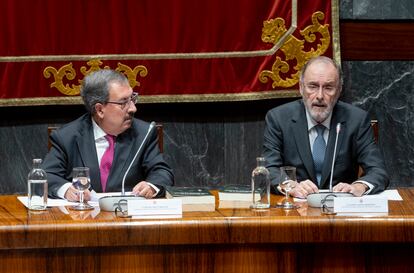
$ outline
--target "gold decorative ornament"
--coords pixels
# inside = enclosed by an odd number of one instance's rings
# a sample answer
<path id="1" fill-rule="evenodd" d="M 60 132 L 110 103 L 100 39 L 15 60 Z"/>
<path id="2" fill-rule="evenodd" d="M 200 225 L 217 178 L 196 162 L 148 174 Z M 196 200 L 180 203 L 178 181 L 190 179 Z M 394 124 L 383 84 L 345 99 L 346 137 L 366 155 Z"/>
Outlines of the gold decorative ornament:
<path id="1" fill-rule="evenodd" d="M 69 63 L 57 69 L 55 67 L 49 66 L 44 69 L 43 74 L 45 78 L 50 78 L 53 74 L 54 80 L 50 85 L 51 88 L 56 88 L 60 92 L 65 95 L 70 96 L 75 96 L 80 94 L 80 86 L 83 80 L 78 80 L 78 84 L 74 84 L 70 85 L 67 82 L 65 85 L 64 81 L 71 81 L 75 79 L 77 75 L 72 63 Z M 147 76 L 148 72 L 147 67 L 140 65 L 133 68 L 133 69 L 126 65 L 119 62 L 115 70 L 124 74 L 127 76 L 130 86 L 133 88 L 141 85 L 137 80 L 137 76 L 143 77 Z M 83 76 L 85 76 L 95 71 L 102 69 L 110 69 L 110 67 L 108 66 L 101 67 L 103 63 L 98 59 L 93 59 L 86 62 L 89 67 L 83 66 L 79 69 Z"/>
<path id="2" fill-rule="evenodd" d="M 300 31 L 300 33 L 304 39 L 302 40 L 298 39 L 292 35 L 285 42 L 280 49 L 284 54 L 285 60 L 278 56 L 272 66 L 272 70 L 264 70 L 259 74 L 259 79 L 262 83 L 266 83 L 269 79 L 273 80 L 272 88 L 283 87 L 291 87 L 298 83 L 300 70 L 305 63 L 312 57 L 321 55 L 328 49 L 330 42 L 329 24 L 321 25 L 319 21 L 324 19 L 324 13 L 319 11 L 312 14 L 312 25 L 308 26 L 304 29 Z M 282 18 L 275 18 L 263 22 L 262 35 L 262 41 L 266 43 L 271 43 L 276 44 L 282 36 L 287 30 L 285 26 L 285 20 Z M 309 51 L 304 51 L 304 46 L 305 42 L 310 43 L 317 43 L 316 50 L 313 46 Z M 295 65 L 293 67 L 294 72 L 287 74 L 291 69 L 291 65 Z"/>
<path id="3" fill-rule="evenodd" d="M 69 84 L 64 85 L 63 82 L 64 77 L 68 80 L 73 80 L 76 76 L 76 72 L 74 68 L 73 70 L 73 66 L 71 62 L 68 64 L 63 66 L 58 70 L 57 70 L 53 67 L 49 66 L 44 69 L 43 74 L 45 78 L 50 78 L 51 75 L 53 75 L 55 81 L 49 85 L 52 88 L 56 88 L 62 93 L 69 96 L 72 96 L 80 94 L 80 86 L 74 85 L 73 83 L 71 87 L 69 87 Z"/>
<path id="4" fill-rule="evenodd" d="M 140 86 L 140 84 L 136 79 L 137 75 L 139 74 L 140 77 L 146 77 L 148 73 L 148 71 L 146 67 L 141 65 L 137 66 L 133 69 L 132 70 L 129 66 L 119 63 L 116 69 L 116 71 L 123 73 L 126 75 L 129 81 L 130 86 L 133 88 L 136 86 Z"/>

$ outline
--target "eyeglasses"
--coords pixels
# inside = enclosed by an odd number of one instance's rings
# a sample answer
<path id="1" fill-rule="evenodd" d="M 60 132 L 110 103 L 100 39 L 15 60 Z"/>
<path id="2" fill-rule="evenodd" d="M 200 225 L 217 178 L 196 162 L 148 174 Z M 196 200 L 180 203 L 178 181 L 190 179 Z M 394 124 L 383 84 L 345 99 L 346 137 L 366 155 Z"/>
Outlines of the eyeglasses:
<path id="1" fill-rule="evenodd" d="M 329 94 L 333 94 L 337 91 L 337 87 L 335 85 L 327 84 L 329 85 L 324 85 L 321 87 L 323 92 L 324 93 Z M 319 91 L 320 90 L 320 86 L 318 84 L 310 83 L 309 84 L 305 84 L 305 86 L 308 92 L 314 93 Z"/>
<path id="2" fill-rule="evenodd" d="M 129 98 L 122 101 L 107 101 L 104 103 L 109 103 L 116 104 L 121 106 L 121 109 L 124 109 L 127 105 L 129 106 L 131 102 L 134 104 L 136 104 L 138 100 L 138 94 L 137 92 L 133 92 L 131 96 Z"/>

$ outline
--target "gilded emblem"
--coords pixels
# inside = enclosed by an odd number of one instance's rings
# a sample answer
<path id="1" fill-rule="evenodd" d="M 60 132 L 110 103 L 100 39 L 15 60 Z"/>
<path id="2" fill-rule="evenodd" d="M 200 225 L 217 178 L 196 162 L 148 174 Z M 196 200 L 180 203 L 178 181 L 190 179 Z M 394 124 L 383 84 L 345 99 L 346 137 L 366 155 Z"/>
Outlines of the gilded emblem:
<path id="1" fill-rule="evenodd" d="M 289 37 L 280 49 L 284 54 L 285 58 L 283 61 L 280 56 L 276 56 L 276 59 L 273 64 L 271 70 L 264 70 L 259 74 L 259 79 L 262 83 L 266 83 L 270 79 L 273 81 L 272 88 L 283 87 L 291 87 L 298 83 L 299 79 L 299 73 L 302 66 L 312 57 L 321 55 L 328 49 L 330 42 L 329 24 L 322 25 L 319 21 L 324 20 L 324 13 L 319 11 L 312 14 L 312 24 L 299 32 L 303 36 L 303 41 L 291 35 Z M 277 18 L 264 21 L 262 31 L 262 41 L 266 43 L 271 43 L 276 44 L 280 38 L 287 30 L 285 26 L 285 20 L 282 18 Z M 305 43 L 310 43 L 311 45 L 309 50 L 305 52 Z"/>

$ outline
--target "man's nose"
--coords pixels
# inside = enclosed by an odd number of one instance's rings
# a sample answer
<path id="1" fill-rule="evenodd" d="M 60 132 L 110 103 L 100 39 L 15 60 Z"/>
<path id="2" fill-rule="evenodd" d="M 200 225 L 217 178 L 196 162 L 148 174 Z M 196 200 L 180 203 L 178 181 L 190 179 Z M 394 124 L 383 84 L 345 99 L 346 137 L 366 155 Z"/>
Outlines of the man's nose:
<path id="1" fill-rule="evenodd" d="M 130 103 L 128 110 L 129 113 L 135 113 L 137 110 L 137 108 L 135 104 L 134 103 Z"/>
<path id="2" fill-rule="evenodd" d="M 323 91 L 322 85 L 321 88 L 320 86 L 316 92 L 316 98 L 319 100 L 323 100 L 323 94 L 324 96 Z"/>

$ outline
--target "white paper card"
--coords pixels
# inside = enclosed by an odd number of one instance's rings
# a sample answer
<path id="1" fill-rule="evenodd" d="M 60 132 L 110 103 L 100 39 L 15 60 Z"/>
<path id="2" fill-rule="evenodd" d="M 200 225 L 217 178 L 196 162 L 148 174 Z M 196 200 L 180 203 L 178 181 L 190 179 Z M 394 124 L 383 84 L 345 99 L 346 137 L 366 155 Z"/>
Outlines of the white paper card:
<path id="1" fill-rule="evenodd" d="M 364 213 L 368 212 L 369 213 L 388 213 L 388 202 L 387 198 L 362 196 L 364 197 L 347 197 L 333 198 L 334 204 L 334 212 L 339 213 L 347 212 Z"/>
<path id="2" fill-rule="evenodd" d="M 164 217 L 168 215 L 175 215 L 178 217 L 182 217 L 182 200 L 178 199 L 150 199 L 146 200 L 128 200 L 127 204 L 128 216 L 159 216 Z"/>
<path id="3" fill-rule="evenodd" d="M 76 205 L 79 203 L 75 202 L 70 202 L 64 199 L 54 199 L 48 198 L 47 203 L 47 207 L 54 207 L 65 206 Z M 28 197 L 26 196 L 18 196 L 17 198 L 21 203 L 27 207 L 28 207 Z"/>

